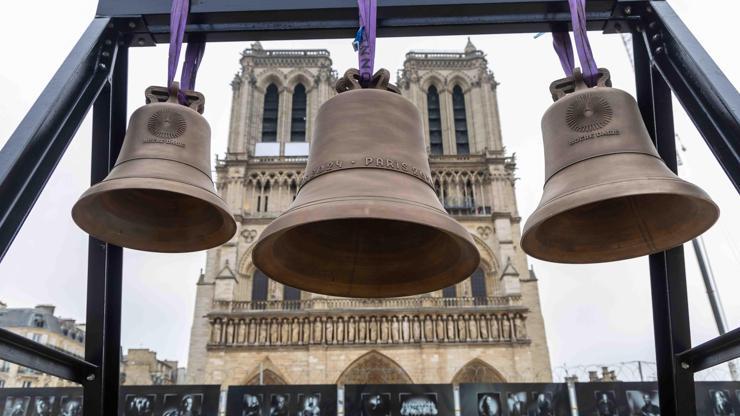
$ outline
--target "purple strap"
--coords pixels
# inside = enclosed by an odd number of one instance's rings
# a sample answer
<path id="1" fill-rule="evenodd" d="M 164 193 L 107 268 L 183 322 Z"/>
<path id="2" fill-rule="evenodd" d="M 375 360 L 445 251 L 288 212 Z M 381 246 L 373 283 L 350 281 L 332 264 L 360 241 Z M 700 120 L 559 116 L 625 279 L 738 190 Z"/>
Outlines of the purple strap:
<path id="1" fill-rule="evenodd" d="M 377 0 L 358 0 L 359 13 L 360 17 L 360 24 L 362 29 L 362 39 L 359 46 L 358 56 L 359 62 L 359 68 L 361 81 L 365 86 L 371 79 L 373 74 L 374 68 L 376 33 L 377 5 Z"/>
<path id="2" fill-rule="evenodd" d="M 174 80 L 177 69 L 185 31 L 189 10 L 189 0 L 172 0 L 170 23 L 170 40 L 168 64 L 168 72 L 167 84 L 170 88 Z M 201 41 L 197 41 L 191 38 L 187 45 L 185 60 L 181 75 L 179 102 L 184 105 L 188 105 L 186 97 L 182 91 L 194 89 L 197 72 L 203 56 L 205 47 L 205 42 Z"/>
<path id="3" fill-rule="evenodd" d="M 574 70 L 574 54 L 570 40 L 569 33 L 567 32 L 552 32 L 553 40 L 553 45 L 558 56 L 562 67 L 567 76 L 572 75 Z"/>
<path id="4" fill-rule="evenodd" d="M 569 5 L 574 36 L 579 59 L 581 65 L 585 83 L 590 87 L 595 86 L 598 76 L 598 69 L 593 56 L 591 47 L 587 36 L 585 0 L 569 0 Z M 567 76 L 573 75 L 574 63 L 573 50 L 568 32 L 555 32 L 553 35 L 553 45 L 561 61 L 561 65 Z"/>

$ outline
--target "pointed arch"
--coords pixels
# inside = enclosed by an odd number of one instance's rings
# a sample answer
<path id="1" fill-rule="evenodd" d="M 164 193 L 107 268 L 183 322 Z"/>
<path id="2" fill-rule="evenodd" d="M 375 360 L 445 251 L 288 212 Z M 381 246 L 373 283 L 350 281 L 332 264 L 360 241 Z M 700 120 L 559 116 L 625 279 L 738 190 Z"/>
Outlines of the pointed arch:
<path id="1" fill-rule="evenodd" d="M 422 91 L 427 91 L 431 86 L 435 86 L 439 90 L 443 90 L 446 84 L 446 80 L 444 75 L 437 71 L 429 71 L 420 76 L 420 84 Z"/>
<path id="2" fill-rule="evenodd" d="M 475 358 L 463 366 L 455 375 L 452 380 L 452 384 L 471 383 L 503 383 L 507 381 L 500 372 L 490 365 L 478 358 Z"/>
<path id="3" fill-rule="evenodd" d="M 413 381 L 406 371 L 396 362 L 387 356 L 375 350 L 372 350 L 353 361 L 342 373 L 338 378 L 336 384 L 344 385 L 351 384 L 413 384 Z"/>
<path id="4" fill-rule="evenodd" d="M 289 381 L 280 371 L 268 357 L 261 361 L 261 367 L 259 363 L 245 379 L 248 380 L 243 384 L 250 385 L 260 385 L 260 366 L 262 369 L 262 383 L 265 385 L 285 385 L 290 384 Z"/>

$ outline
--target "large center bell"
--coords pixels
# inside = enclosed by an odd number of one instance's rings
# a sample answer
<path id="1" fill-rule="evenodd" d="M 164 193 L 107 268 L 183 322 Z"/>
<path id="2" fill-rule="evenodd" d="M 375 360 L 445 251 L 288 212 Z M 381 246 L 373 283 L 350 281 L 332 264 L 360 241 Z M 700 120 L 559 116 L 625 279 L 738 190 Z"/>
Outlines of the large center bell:
<path id="1" fill-rule="evenodd" d="M 587 88 L 579 71 L 572 77 L 556 81 L 550 87 L 555 101 L 542 118 L 546 177 L 543 195 L 540 204 L 525 224 L 521 244 L 526 253 L 540 259 L 564 263 L 593 263 L 626 259 L 658 252 L 680 245 L 707 230 L 718 218 L 719 210 L 706 193 L 696 186 L 681 179 L 669 170 L 656 151 L 640 115 L 637 104 L 628 93 L 610 87 L 609 72 L 601 68 L 598 86 Z"/>
<path id="2" fill-rule="evenodd" d="M 147 104 L 133 112 L 119 156 L 114 167 L 104 180 L 88 189 L 72 208 L 73 220 L 83 229 L 96 238 L 120 246 L 141 250 L 163 252 L 186 252 L 207 249 L 228 241 L 236 232 L 236 223 L 223 200 L 215 193 L 210 171 L 210 127 L 202 115 L 204 98 L 199 92 L 185 91 L 190 107 L 177 103 L 178 90 L 175 82 L 171 95 L 167 88 L 151 87 L 146 90 Z"/>
<path id="3" fill-rule="evenodd" d="M 302 184 L 291 206 L 264 230 L 253 251 L 253 261 L 260 270 L 279 282 L 308 291 L 337 296 L 364 297 L 388 297 L 427 293 L 456 283 L 468 277 L 479 264 L 479 256 L 469 232 L 445 212 L 433 188 L 425 145 L 420 112 L 388 82 L 388 71 L 380 70 L 370 84 L 373 88 L 360 88 L 356 70 L 351 70 L 336 84 L 339 94 L 324 103 L 317 114 L 314 138 Z"/>

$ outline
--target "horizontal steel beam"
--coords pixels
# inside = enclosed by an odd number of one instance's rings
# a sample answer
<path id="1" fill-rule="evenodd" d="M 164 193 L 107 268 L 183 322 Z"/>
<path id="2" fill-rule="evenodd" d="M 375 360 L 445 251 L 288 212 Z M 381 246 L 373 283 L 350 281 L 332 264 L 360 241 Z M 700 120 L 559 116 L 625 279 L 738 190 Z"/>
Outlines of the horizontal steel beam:
<path id="1" fill-rule="evenodd" d="M 669 5 L 664 1 L 651 1 L 649 12 L 642 14 L 644 21 L 644 37 L 652 55 L 653 63 L 661 73 L 692 120 L 700 133 L 738 191 L 740 191 L 740 115 L 740 94 Z"/>
<path id="2" fill-rule="evenodd" d="M 357 0 L 285 0 L 263 1 L 211 0 L 192 3 L 187 33 L 204 35 L 207 42 L 281 39 L 353 38 L 358 26 Z M 378 36 L 412 36 L 498 33 L 548 32 L 557 27 L 566 27 L 570 24 L 569 2 L 562 0 L 380 0 L 378 8 Z M 131 45 L 138 46 L 168 41 L 170 0 L 99 0 L 98 15 L 129 20 L 134 33 Z M 618 0 L 590 0 L 587 4 L 588 27 L 592 30 L 604 30 L 609 22 L 632 19 L 636 16 L 612 15 Z M 647 0 L 635 0 L 630 3 L 646 3 Z"/>
<path id="3" fill-rule="evenodd" d="M 87 377 L 95 374 L 96 366 L 84 360 L 36 342 L 0 327 L 0 359 L 11 362 L 68 380 L 81 384 L 86 381 Z"/>
<path id="4" fill-rule="evenodd" d="M 740 357 L 740 328 L 731 331 L 681 353 L 677 354 L 676 358 L 683 366 L 687 366 L 691 371 L 696 372 L 704 370 L 723 363 Z"/>
<path id="5" fill-rule="evenodd" d="M 117 40 L 111 37 L 106 39 L 104 35 L 110 22 L 109 18 L 95 18 L 0 152 L 0 259 L 1 261 L 62 156 L 96 97 L 107 80 L 110 69 L 110 60 L 115 53 Z"/>

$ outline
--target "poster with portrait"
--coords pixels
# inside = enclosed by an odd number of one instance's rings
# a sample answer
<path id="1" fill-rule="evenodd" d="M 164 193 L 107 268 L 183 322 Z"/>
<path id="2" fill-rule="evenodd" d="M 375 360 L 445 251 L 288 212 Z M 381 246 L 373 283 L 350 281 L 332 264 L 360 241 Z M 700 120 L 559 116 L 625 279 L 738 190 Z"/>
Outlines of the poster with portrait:
<path id="1" fill-rule="evenodd" d="M 60 400 L 60 408 L 58 414 L 60 416 L 83 416 L 83 397 L 80 395 L 71 395 L 69 396 L 62 396 Z"/>
<path id="2" fill-rule="evenodd" d="M 264 385 L 262 386 L 229 386 L 226 402 L 226 414 L 240 416 L 316 416 L 335 415 L 337 411 L 337 385 Z"/>
<path id="3" fill-rule="evenodd" d="M 700 382 L 696 384 L 696 391 L 697 413 L 701 415 L 712 416 L 740 416 L 740 383 L 736 382 Z"/>
<path id="4" fill-rule="evenodd" d="M 579 414 L 590 416 L 661 416 L 660 405 L 657 382 L 593 382 L 591 383 L 576 383 L 575 387 Z"/>
<path id="5" fill-rule="evenodd" d="M 454 414 L 454 402 L 452 385 L 446 384 L 421 384 L 417 385 L 403 384 L 389 384 L 385 385 L 345 385 L 344 396 L 345 416 L 441 416 Z"/>
<path id="6" fill-rule="evenodd" d="M 56 399 L 56 397 L 52 395 L 47 396 L 45 395 L 36 395 L 31 399 L 29 413 L 27 413 L 31 416 L 53 416 L 53 410 Z"/>
<path id="7" fill-rule="evenodd" d="M 570 416 L 570 404 L 567 386 L 563 383 L 496 383 L 490 384 L 478 383 L 472 384 L 462 383 L 460 387 L 460 399 L 461 415 L 467 416 Z"/>
<path id="8" fill-rule="evenodd" d="M 156 398 L 156 395 L 152 394 L 126 394 L 124 397 L 124 409 L 123 416 L 153 416 L 154 407 Z"/>
<path id="9" fill-rule="evenodd" d="M 25 416 L 30 402 L 30 397 L 26 396 L 10 396 L 5 399 L 4 412 L 3 410 L 2 416 Z"/>
<path id="10" fill-rule="evenodd" d="M 660 416 L 659 395 L 657 390 L 625 390 L 630 416 Z"/>
<path id="11" fill-rule="evenodd" d="M 82 388 L 4 388 L 0 390 L 0 416 L 58 416 L 63 415 L 78 416 L 82 414 Z"/>
<path id="12" fill-rule="evenodd" d="M 119 416 L 218 416 L 220 386 L 214 385 L 158 385 L 154 386 L 122 386 L 120 391 L 119 410 Z"/>

